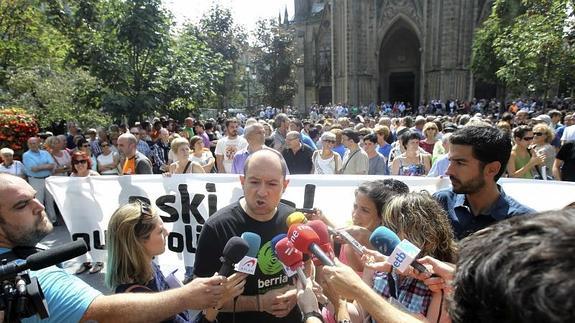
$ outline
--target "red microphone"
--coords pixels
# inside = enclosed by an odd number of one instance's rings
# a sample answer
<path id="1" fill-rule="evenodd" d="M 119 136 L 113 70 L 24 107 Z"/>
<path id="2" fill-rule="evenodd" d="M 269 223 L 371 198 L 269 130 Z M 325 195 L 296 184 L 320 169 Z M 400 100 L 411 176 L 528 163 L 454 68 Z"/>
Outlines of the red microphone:
<path id="1" fill-rule="evenodd" d="M 303 253 L 299 250 L 295 248 L 293 244 L 289 241 L 287 237 L 285 237 L 277 242 L 275 246 L 275 252 L 278 258 L 284 265 L 288 267 L 292 270 L 295 270 L 298 275 L 298 277 L 302 282 L 306 282 L 306 276 L 302 270 L 303 266 Z"/>
<path id="2" fill-rule="evenodd" d="M 315 231 L 310 227 L 306 225 L 299 224 L 295 224 L 289 227 L 288 235 L 289 241 L 299 250 L 305 253 L 311 253 L 319 259 L 323 265 L 334 266 L 334 262 L 326 255 L 320 247 L 321 241 L 319 237 Z"/>
<path id="3" fill-rule="evenodd" d="M 323 222 L 319 220 L 313 220 L 305 223 L 314 230 L 318 236 L 320 240 L 319 246 L 323 251 L 331 260 L 335 257 L 331 242 L 327 225 Z M 320 265 L 314 257 L 314 265 Z"/>

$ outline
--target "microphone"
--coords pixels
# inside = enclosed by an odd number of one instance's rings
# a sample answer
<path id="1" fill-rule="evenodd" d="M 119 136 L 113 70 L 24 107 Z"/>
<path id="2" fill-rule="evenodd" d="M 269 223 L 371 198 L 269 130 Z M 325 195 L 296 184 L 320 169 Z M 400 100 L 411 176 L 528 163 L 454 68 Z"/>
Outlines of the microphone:
<path id="1" fill-rule="evenodd" d="M 320 241 L 319 247 L 331 258 L 335 257 L 334 256 L 334 252 L 331 243 L 328 231 L 328 228 L 326 224 L 319 220 L 307 221 L 307 225 L 313 229 L 319 237 Z M 317 262 L 316 265 L 320 265 Z"/>
<path id="2" fill-rule="evenodd" d="M 234 266 L 235 271 L 244 273 L 252 275 L 255 273 L 257 262 L 257 255 L 259 251 L 261 243 L 261 238 L 258 234 L 251 232 L 244 232 L 241 236 L 242 239 L 247 242 L 249 248 L 246 255 Z"/>
<path id="3" fill-rule="evenodd" d="M 0 280 L 9 279 L 18 273 L 29 269 L 34 270 L 39 270 L 85 254 L 88 250 L 84 239 L 80 239 L 48 250 L 29 255 L 23 263 L 18 264 L 14 261 L 5 265 L 0 266 Z"/>
<path id="4" fill-rule="evenodd" d="M 288 234 L 282 233 L 277 235 L 271 240 L 271 248 L 273 253 L 277 258 L 277 255 L 275 251 L 275 247 L 278 242 L 282 239 L 288 236 L 286 235 Z"/>
<path id="5" fill-rule="evenodd" d="M 317 257 L 321 261 L 323 265 L 334 266 L 334 262 L 325 254 L 319 246 L 321 242 L 319 237 L 312 228 L 306 225 L 300 224 L 295 224 L 290 227 L 288 233 L 288 237 L 290 242 L 299 250 L 305 253 L 311 253 Z"/>
<path id="6" fill-rule="evenodd" d="M 287 267 L 291 270 L 295 270 L 301 282 L 306 282 L 306 277 L 302 269 L 303 267 L 303 253 L 299 250 L 295 248 L 293 244 L 289 241 L 287 237 L 283 237 L 275 246 L 274 252 L 275 252 L 279 260 Z M 292 276 L 293 274 L 288 273 L 288 276 Z"/>
<path id="7" fill-rule="evenodd" d="M 401 241 L 395 232 L 384 226 L 380 226 L 370 235 L 370 243 L 381 253 L 389 257 L 386 261 L 401 272 L 404 272 L 410 265 L 418 271 L 422 273 L 429 273 L 426 267 L 416 261 L 418 255 L 421 250 L 407 240 Z"/>
<path id="8" fill-rule="evenodd" d="M 249 249 L 248 243 L 240 237 L 234 236 L 227 242 L 223 250 L 222 256 L 219 258 L 222 264 L 218 272 L 218 274 L 222 276 L 229 277 L 233 273 L 234 269 L 233 265 L 241 260 L 247 253 Z"/>

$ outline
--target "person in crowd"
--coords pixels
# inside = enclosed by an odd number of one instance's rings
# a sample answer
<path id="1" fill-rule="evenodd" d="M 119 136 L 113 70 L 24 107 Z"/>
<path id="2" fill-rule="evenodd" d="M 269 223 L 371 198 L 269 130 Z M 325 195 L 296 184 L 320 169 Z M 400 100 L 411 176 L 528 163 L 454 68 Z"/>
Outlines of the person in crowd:
<path id="1" fill-rule="evenodd" d="M 421 151 L 420 152 L 419 145 L 421 138 L 417 132 L 408 131 L 402 134 L 400 138 L 401 144 L 405 148 L 405 152 L 395 158 L 392 163 L 390 172 L 392 175 L 413 176 L 425 176 L 429 171 L 431 167 L 431 155 Z"/>
<path id="2" fill-rule="evenodd" d="M 211 145 L 211 142 L 209 137 L 205 130 L 205 126 L 203 122 L 201 121 L 196 121 L 194 125 L 194 129 L 196 136 L 198 136 L 202 138 L 203 142 L 205 148 L 209 149 Z"/>
<path id="3" fill-rule="evenodd" d="M 342 141 L 343 145 L 347 148 L 343 158 L 343 164 L 341 172 L 343 174 L 364 175 L 368 175 L 369 165 L 369 158 L 366 152 L 362 150 L 359 146 L 360 138 L 358 132 L 349 128 L 342 131 Z"/>
<path id="4" fill-rule="evenodd" d="M 162 127 L 157 130 L 157 136 L 155 136 L 153 143 L 150 148 L 151 148 L 151 160 L 153 167 L 153 174 L 161 174 L 167 171 L 169 166 L 168 160 L 169 158 L 170 145 L 169 140 L 169 131 L 165 128 Z"/>
<path id="5" fill-rule="evenodd" d="M 191 117 L 186 117 L 184 120 L 184 126 L 182 130 L 184 135 L 183 137 L 189 140 L 191 138 L 195 135 L 194 130 L 194 119 Z"/>
<path id="6" fill-rule="evenodd" d="M 455 323 L 470 322 L 486 323 L 497 322 L 569 322 L 575 320 L 575 316 L 572 310 L 573 298 L 571 294 L 574 282 L 570 277 L 574 264 L 571 249 L 575 246 L 572 242 L 575 231 L 575 214 L 572 209 L 548 212 L 533 216 L 515 217 L 501 222 L 474 234 L 461 242 L 457 266 L 428 257 L 418 260 L 427 267 L 443 282 L 438 284 L 436 278 L 425 275 L 419 275 L 427 283 L 433 281 L 428 287 L 445 290 L 450 317 L 442 317 L 441 323 L 451 321 Z M 336 266 L 325 266 L 321 268 L 327 284 L 342 297 L 356 300 L 377 322 L 421 322 L 421 320 L 404 312 L 379 296 L 350 268 L 336 261 Z M 536 281 L 532 277 L 541 277 Z M 554 292 L 549 294 L 551 288 Z"/>
<path id="7" fill-rule="evenodd" d="M 190 155 L 190 144 L 186 138 L 181 137 L 173 140 L 171 144 L 171 149 L 176 157 L 176 160 L 169 166 L 168 173 L 169 175 L 176 174 L 201 173 L 205 173 L 203 166 L 199 163 L 191 160 Z"/>
<path id="8" fill-rule="evenodd" d="M 50 310 L 50 318 L 42 320 L 36 317 L 27 318 L 22 322 L 37 322 L 50 323 L 91 321 L 102 322 L 159 322 L 187 309 L 202 309 L 215 307 L 222 298 L 226 289 L 227 279 L 218 275 L 208 278 L 199 278 L 180 288 L 153 294 L 139 293 L 105 296 L 78 278 L 55 266 L 50 266 L 42 269 L 30 271 L 30 276 L 37 278 L 42 289 L 47 306 Z M 35 245 L 54 229 L 47 217 L 44 207 L 36 197 L 37 191 L 22 179 L 12 175 L 0 174 L 0 213 L 0 249 L 1 253 L 8 252 L 17 247 L 29 247 Z"/>
<path id="9" fill-rule="evenodd" d="M 440 142 L 443 147 L 442 151 L 446 153 L 443 155 L 438 157 L 438 159 L 433 163 L 431 168 L 427 176 L 430 177 L 445 176 L 445 174 L 449 165 L 449 152 L 450 144 L 449 139 L 452 133 L 446 133 L 441 138 Z"/>
<path id="10" fill-rule="evenodd" d="M 270 252 L 270 240 L 278 234 L 287 232 L 286 217 L 295 210 L 279 201 L 289 182 L 286 178 L 287 168 L 277 151 L 262 149 L 251 154 L 245 164 L 244 175 L 239 175 L 244 195 L 241 199 L 219 210 L 209 218 L 203 226 L 197 245 L 194 269 L 194 277 L 209 277 L 221 267 L 220 257 L 227 241 L 233 236 L 238 236 L 245 232 L 257 233 L 261 238 L 260 254 Z M 243 323 L 264 322 L 268 323 L 283 322 L 301 322 L 300 310 L 296 306 L 296 289 L 288 284 L 288 277 L 284 274 L 282 266 L 271 257 L 261 257 L 254 274 L 247 277 L 243 294 L 238 297 L 235 302 L 228 302 L 223 305 L 218 316 L 218 321 Z"/>
<path id="11" fill-rule="evenodd" d="M 67 126 L 68 130 L 67 134 L 66 135 L 66 148 L 70 150 L 74 149 L 76 148 L 75 141 L 75 137 L 79 135 L 81 135 L 76 124 L 73 122 L 68 122 Z"/>
<path id="12" fill-rule="evenodd" d="M 247 147 L 237 152 L 236 153 L 233 159 L 232 169 L 232 173 L 237 174 L 243 174 L 245 162 L 250 155 L 256 151 L 263 149 L 269 149 L 265 144 L 265 129 L 263 125 L 259 123 L 255 123 L 250 125 L 246 126 L 244 133 L 244 137 L 248 143 Z"/>
<path id="13" fill-rule="evenodd" d="M 295 118 L 290 121 L 289 128 L 290 131 L 296 131 L 300 133 L 300 136 L 302 144 L 306 145 L 314 151 L 317 150 L 315 143 L 311 138 L 307 132 L 305 131 L 303 122 L 300 120 Z"/>
<path id="14" fill-rule="evenodd" d="M 23 178 L 26 177 L 24 165 L 19 161 L 14 159 L 14 151 L 7 147 L 0 149 L 0 156 L 2 160 L 0 164 L 0 173 L 9 174 Z"/>
<path id="15" fill-rule="evenodd" d="M 150 158 L 151 152 L 150 145 L 146 142 L 145 138 L 146 140 L 147 133 L 145 129 L 141 127 L 133 127 L 130 129 L 130 133 L 137 139 L 137 145 L 136 143 L 137 151 L 139 152 L 148 158 Z"/>
<path id="16" fill-rule="evenodd" d="M 91 160 L 85 152 L 81 151 L 77 151 L 72 154 L 71 160 L 72 164 L 72 171 L 69 177 L 78 177 L 99 176 L 99 173 L 91 169 Z M 103 267 L 103 262 L 96 262 L 93 264 L 90 262 L 85 262 L 80 265 L 80 267 L 76 270 L 75 274 L 81 274 L 89 270 L 89 273 L 92 274 L 100 272 Z"/>
<path id="17" fill-rule="evenodd" d="M 102 152 L 102 151 L 100 143 L 103 141 L 110 141 L 107 130 L 103 127 L 99 127 L 97 130 L 97 138 L 91 141 L 90 140 L 91 149 L 92 153 L 96 156 L 96 159 Z"/>
<path id="18" fill-rule="evenodd" d="M 450 138 L 449 165 L 446 174 L 450 179 L 452 187 L 447 189 L 436 192 L 433 196 L 442 206 L 447 213 L 457 239 L 461 239 L 498 221 L 518 215 L 534 213 L 534 211 L 518 202 L 504 192 L 497 182 L 504 172 L 511 153 L 511 142 L 509 136 L 497 128 L 486 126 L 466 126 L 453 133 Z"/>
<path id="19" fill-rule="evenodd" d="M 48 193 L 45 186 L 45 179 L 51 175 L 56 167 L 56 163 L 50 153 L 39 148 L 40 144 L 40 138 L 36 137 L 32 137 L 27 140 L 28 150 L 23 155 L 23 163 L 28 180 L 30 184 L 36 192 L 36 198 L 42 203 L 49 203 L 49 208 L 47 212 L 50 219 L 53 223 L 57 222 L 56 214 L 53 205 L 53 200 L 50 198 L 46 198 Z"/>
<path id="20" fill-rule="evenodd" d="M 556 180 L 562 181 L 566 181 L 575 182 L 575 141 L 571 141 L 563 144 L 560 149 L 556 156 L 553 167 L 553 175 Z"/>
<path id="21" fill-rule="evenodd" d="M 118 175 L 119 171 L 118 167 L 120 162 L 120 158 L 118 153 L 112 150 L 110 142 L 100 139 L 99 143 L 101 154 L 97 158 L 97 164 L 98 170 L 101 175 Z"/>
<path id="22" fill-rule="evenodd" d="M 56 165 L 52 174 L 54 176 L 68 176 L 71 169 L 71 158 L 67 151 L 63 150 L 65 147 L 65 142 L 63 142 L 56 136 L 49 136 L 45 141 L 45 145 L 46 149 L 51 155 Z"/>
<path id="23" fill-rule="evenodd" d="M 419 141 L 419 146 L 423 148 L 428 154 L 432 155 L 434 150 L 435 145 L 438 140 L 438 135 L 439 133 L 437 125 L 433 122 L 426 122 L 423 128 L 424 139 Z"/>
<path id="24" fill-rule="evenodd" d="M 137 150 L 137 146 L 138 140 L 132 133 L 124 133 L 118 138 L 118 142 L 117 147 L 121 152 L 123 154 L 124 160 L 122 164 L 122 175 L 151 174 L 152 174 L 152 165 L 149 159 L 143 154 Z"/>
<path id="25" fill-rule="evenodd" d="M 286 114 L 282 113 L 277 114 L 274 120 L 274 127 L 275 129 L 272 135 L 273 141 L 272 148 L 281 153 L 287 147 L 286 138 L 287 133 L 289 130 L 290 119 Z"/>
<path id="26" fill-rule="evenodd" d="M 226 136 L 218 141 L 215 151 L 217 168 L 219 173 L 232 173 L 232 167 L 234 155 L 239 151 L 247 147 L 248 143 L 243 137 L 238 136 L 238 121 L 233 118 L 225 120 Z"/>
<path id="27" fill-rule="evenodd" d="M 368 175 L 390 175 L 387 167 L 387 162 L 384 156 L 377 151 L 377 146 L 378 138 L 376 134 L 369 134 L 363 138 L 363 150 L 366 152 L 369 159 L 369 164 Z"/>
<path id="28" fill-rule="evenodd" d="M 298 131 L 289 131 L 286 136 L 286 148 L 282 151 L 282 155 L 288 167 L 290 174 L 309 174 L 313 172 L 312 156 L 314 151 L 308 146 L 301 142 L 301 133 Z"/>
<path id="29" fill-rule="evenodd" d="M 205 132 L 210 140 L 210 144 L 211 145 L 207 146 L 215 157 L 215 149 L 217 145 L 217 143 L 220 137 L 219 136 L 217 132 L 215 132 L 213 122 L 209 121 L 204 124 L 205 126 Z"/>
<path id="30" fill-rule="evenodd" d="M 330 131 L 330 132 L 334 133 L 336 137 L 336 141 L 334 146 L 331 150 L 339 154 L 342 160 L 343 160 L 346 151 L 346 147 L 344 145 L 342 141 L 342 136 L 343 130 L 339 128 L 334 128 L 332 127 Z"/>
<path id="31" fill-rule="evenodd" d="M 388 126 L 384 125 L 379 125 L 374 129 L 376 136 L 377 134 L 378 147 L 377 149 L 379 153 L 385 157 L 387 162 L 387 160 L 391 151 L 391 144 L 387 141 L 390 137 L 392 135 L 390 130 Z"/>
<path id="32" fill-rule="evenodd" d="M 95 171 L 97 171 L 97 161 L 96 157 L 92 154 L 91 147 L 91 146 L 87 141 L 86 139 L 82 138 L 80 138 L 77 142 L 77 150 L 75 151 L 80 151 L 85 153 L 90 157 L 91 161 L 91 169 Z"/>
<path id="33" fill-rule="evenodd" d="M 539 166 L 539 172 L 537 172 L 537 167 L 535 170 L 536 175 L 541 172 L 541 167 L 546 166 L 546 172 L 550 175 L 553 168 L 553 164 L 555 159 L 556 151 L 554 147 L 551 144 L 554 138 L 554 132 L 551 127 L 544 123 L 539 123 L 533 126 L 533 145 L 531 146 L 531 150 L 532 154 L 540 155 L 544 155 L 545 159 L 545 163 Z"/>
<path id="34" fill-rule="evenodd" d="M 201 165 L 205 173 L 210 173 L 214 170 L 215 164 L 215 159 L 210 150 L 204 146 L 204 141 L 202 137 L 197 135 L 192 137 L 190 141 L 190 145 L 193 149 L 190 155 L 190 160 L 197 163 Z"/>
<path id="35" fill-rule="evenodd" d="M 165 241 L 168 233 L 156 211 L 146 202 L 138 200 L 119 207 L 112 216 L 108 224 L 107 236 L 108 252 L 108 266 L 106 272 L 106 285 L 117 293 L 148 293 L 165 291 L 178 286 L 171 285 L 160 269 L 159 265 L 153 262 L 153 258 L 162 254 L 165 250 Z M 182 311 L 174 316 L 164 320 L 161 322 L 191 322 L 190 314 L 186 311 Z M 233 291 L 225 297 L 229 298 L 237 297 L 243 290 L 243 280 L 239 279 L 237 284 L 233 286 Z M 236 281 L 236 276 L 230 277 L 230 281 Z"/>
<path id="36" fill-rule="evenodd" d="M 312 154 L 313 172 L 315 174 L 337 174 L 341 171 L 342 161 L 340 155 L 336 153 L 332 150 L 335 145 L 336 141 L 336 135 L 331 132 L 324 132 L 321 137 L 321 150 L 317 150 Z"/>
<path id="37" fill-rule="evenodd" d="M 507 171 L 510 177 L 519 178 L 532 179 L 535 174 L 535 167 L 539 167 L 545 163 L 545 155 L 537 153 L 531 150 L 534 136 L 533 133 L 532 128 L 524 125 L 525 126 L 519 126 L 513 130 L 514 144 L 507 166 Z"/>

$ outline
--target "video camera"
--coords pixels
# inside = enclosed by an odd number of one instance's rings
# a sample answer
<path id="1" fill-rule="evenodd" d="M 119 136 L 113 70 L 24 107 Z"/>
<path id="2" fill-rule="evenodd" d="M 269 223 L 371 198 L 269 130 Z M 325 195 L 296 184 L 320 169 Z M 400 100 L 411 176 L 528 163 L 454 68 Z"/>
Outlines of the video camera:
<path id="1" fill-rule="evenodd" d="M 49 317 L 49 310 L 41 288 L 36 277 L 31 277 L 26 270 L 39 270 L 85 254 L 88 250 L 84 240 L 81 239 L 74 242 L 68 243 L 55 248 L 34 253 L 22 260 L 15 250 L 0 255 L 1 262 L 0 269 L 0 311 L 4 311 L 4 322 L 18 322 L 22 319 L 37 314 L 41 320 Z"/>

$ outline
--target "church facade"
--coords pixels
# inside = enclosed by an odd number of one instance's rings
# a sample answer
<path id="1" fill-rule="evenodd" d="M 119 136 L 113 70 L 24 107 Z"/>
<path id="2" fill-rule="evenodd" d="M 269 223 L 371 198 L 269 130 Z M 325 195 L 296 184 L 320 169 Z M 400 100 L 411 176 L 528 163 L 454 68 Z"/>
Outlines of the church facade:
<path id="1" fill-rule="evenodd" d="M 474 31 L 490 13 L 492 0 L 295 0 L 295 15 L 292 26 L 295 30 L 297 91 L 293 105 L 302 110 L 314 104 L 343 103 L 355 105 L 366 105 L 383 101 L 403 101 L 416 105 L 421 101 L 456 99 L 468 100 L 472 98 L 476 87 L 470 67 Z"/>

